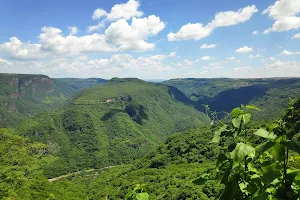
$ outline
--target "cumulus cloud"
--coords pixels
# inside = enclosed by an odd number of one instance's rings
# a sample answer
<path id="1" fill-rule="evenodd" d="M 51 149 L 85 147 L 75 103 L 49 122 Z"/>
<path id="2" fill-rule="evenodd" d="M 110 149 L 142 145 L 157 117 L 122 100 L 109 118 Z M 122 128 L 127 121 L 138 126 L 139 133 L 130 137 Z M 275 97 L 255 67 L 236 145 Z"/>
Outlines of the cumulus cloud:
<path id="1" fill-rule="evenodd" d="M 87 35 L 79 37 L 70 35 L 65 37 L 61 35 L 62 31 L 60 29 L 53 27 L 43 27 L 40 36 L 39 35 L 41 48 L 44 51 L 67 56 L 68 55 L 75 55 L 80 53 L 95 52 L 105 52 L 118 51 L 117 47 L 115 47 L 107 43 L 105 35 L 101 34 L 97 34 Z"/>
<path id="2" fill-rule="evenodd" d="M 105 16 L 108 21 L 115 21 L 121 19 L 129 20 L 130 19 L 133 17 L 141 17 L 143 14 L 143 12 L 138 10 L 140 6 L 140 4 L 138 0 L 129 0 L 127 3 L 117 4 L 112 7 L 110 12 L 109 13 L 104 10 L 101 8 L 96 9 L 93 14 L 92 19 L 96 20 L 101 18 Z"/>
<path id="3" fill-rule="evenodd" d="M 41 52 L 41 45 L 39 44 L 32 44 L 28 43 L 28 44 L 23 43 L 16 37 L 11 37 L 9 42 L 3 43 L 5 44 L 0 44 L 0 52 L 2 52 L 8 57 L 12 59 L 21 60 L 32 60 L 39 59 L 45 56 L 45 53 Z"/>
<path id="4" fill-rule="evenodd" d="M 296 34 L 291 38 L 294 39 L 300 39 L 300 33 Z"/>
<path id="5" fill-rule="evenodd" d="M 236 50 L 235 52 L 238 53 L 245 53 L 253 51 L 253 49 L 247 46 L 243 46 L 245 47 L 242 47 Z"/>
<path id="6" fill-rule="evenodd" d="M 255 54 L 257 55 L 251 55 L 247 57 L 251 59 L 259 58 L 264 57 L 259 54 Z"/>
<path id="7" fill-rule="evenodd" d="M 89 33 L 100 29 L 104 27 L 105 25 L 105 21 L 103 20 L 101 21 L 96 25 L 93 25 L 88 27 L 87 32 L 89 32 Z"/>
<path id="8" fill-rule="evenodd" d="M 101 70 L 114 67 L 116 68 L 123 69 L 139 71 L 151 71 L 156 73 L 158 72 L 162 72 L 171 70 L 172 68 L 161 61 L 163 61 L 162 57 L 167 58 L 165 57 L 169 57 L 165 55 L 159 55 L 148 57 L 141 56 L 137 58 L 135 58 L 131 55 L 127 54 L 115 54 L 117 55 L 112 55 L 110 59 L 89 60 L 88 64 L 88 68 Z"/>
<path id="9" fill-rule="evenodd" d="M 181 67 L 186 67 L 194 65 L 194 64 L 199 62 L 201 60 L 198 59 L 194 61 L 193 61 L 186 59 L 182 62 L 177 64 L 176 66 Z"/>
<path id="10" fill-rule="evenodd" d="M 69 26 L 68 28 L 70 31 L 69 35 L 74 35 L 78 32 L 78 28 L 75 26 Z"/>
<path id="11" fill-rule="evenodd" d="M 133 18 L 130 26 L 124 18 L 113 23 L 109 26 L 105 32 L 106 39 L 115 44 L 120 45 L 121 50 L 130 50 L 134 49 L 141 50 L 150 50 L 154 48 L 155 44 L 151 43 L 147 43 L 145 40 L 150 36 L 155 36 L 165 28 L 165 23 L 160 20 L 160 18 L 152 14 L 151 16 L 143 18 Z"/>
<path id="12" fill-rule="evenodd" d="M 273 57 L 268 58 L 272 61 L 275 61 L 277 59 Z"/>
<path id="13" fill-rule="evenodd" d="M 300 1 L 296 0 L 279 0 L 274 3 L 275 4 L 270 6 L 265 10 L 264 10 L 262 14 L 268 14 L 268 15 L 271 19 L 275 20 L 274 24 L 269 28 L 264 31 L 264 34 L 268 34 L 270 32 L 274 31 L 278 32 L 291 30 L 300 28 L 300 18 L 298 15 L 300 12 Z"/>
<path id="14" fill-rule="evenodd" d="M 231 26 L 246 22 L 250 19 L 252 15 L 258 11 L 254 5 L 252 5 L 238 10 L 237 12 L 231 11 L 220 12 L 216 14 L 214 20 L 213 20 L 205 26 L 203 24 L 199 23 L 189 23 L 181 27 L 181 29 L 176 33 L 172 32 L 168 34 L 168 39 L 169 41 L 190 40 L 192 39 L 197 40 L 204 38 L 212 34 L 213 30 L 214 30 L 219 27 L 224 27 Z"/>
<path id="15" fill-rule="evenodd" d="M 252 32 L 253 35 L 257 35 L 258 34 L 258 30 L 257 32 L 256 30 Z"/>
<path id="16" fill-rule="evenodd" d="M 202 49 L 206 49 L 215 48 L 216 46 L 216 44 L 208 44 L 210 45 L 206 44 L 204 44 L 199 47 Z"/>
<path id="17" fill-rule="evenodd" d="M 193 23 L 189 23 L 181 27 L 181 29 L 176 33 L 169 33 L 168 36 L 167 35 L 169 41 L 190 40 L 193 39 L 195 40 L 198 40 L 205 37 L 209 36 L 212 32 L 211 28 L 205 27 L 200 23 L 199 23 L 191 24 Z"/>
<path id="18" fill-rule="evenodd" d="M 92 16 L 92 19 L 95 20 L 102 18 L 102 17 L 107 15 L 107 12 L 104 10 L 100 8 L 99 8 L 95 10 Z"/>
<path id="19" fill-rule="evenodd" d="M 200 59 L 203 60 L 207 61 L 210 60 L 214 60 L 216 58 L 209 56 L 204 56 Z"/>
<path id="20" fill-rule="evenodd" d="M 285 50 L 279 55 L 285 55 L 289 56 L 290 55 L 300 55 L 300 52 L 292 52 Z"/>

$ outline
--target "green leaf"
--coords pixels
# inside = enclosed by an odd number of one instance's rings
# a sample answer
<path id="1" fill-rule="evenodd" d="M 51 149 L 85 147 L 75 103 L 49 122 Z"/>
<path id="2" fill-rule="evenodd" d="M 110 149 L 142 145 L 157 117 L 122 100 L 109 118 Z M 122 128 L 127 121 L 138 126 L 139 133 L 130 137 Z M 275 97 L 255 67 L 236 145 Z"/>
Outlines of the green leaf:
<path id="1" fill-rule="evenodd" d="M 246 105 L 246 108 L 249 109 L 255 110 L 258 111 L 262 111 L 260 109 L 253 105 Z"/>
<path id="2" fill-rule="evenodd" d="M 243 193 L 247 195 L 249 195 L 249 190 L 248 192 L 247 188 L 249 184 L 248 182 L 242 181 L 240 182 L 239 183 L 239 187 L 242 192 Z"/>
<path id="3" fill-rule="evenodd" d="M 225 162 L 223 161 L 228 161 L 229 160 L 227 156 L 224 154 L 219 154 L 219 156 L 218 156 L 216 165 L 218 166 L 223 163 Z"/>
<path id="4" fill-rule="evenodd" d="M 268 171 L 262 176 L 262 180 L 266 186 L 267 185 L 268 185 L 275 181 L 277 179 L 281 177 L 281 175 L 280 171 Z"/>
<path id="5" fill-rule="evenodd" d="M 261 137 L 268 139 L 275 139 L 277 137 L 273 132 L 269 132 L 266 130 L 262 128 L 259 129 L 252 134 L 254 134 Z"/>
<path id="6" fill-rule="evenodd" d="M 251 118 L 252 114 L 250 113 L 246 113 L 242 115 L 242 119 L 245 125 L 246 124 L 251 120 Z"/>
<path id="7" fill-rule="evenodd" d="M 241 115 L 232 119 L 232 123 L 235 128 L 240 128 L 240 125 L 242 120 L 242 116 Z"/>
<path id="8" fill-rule="evenodd" d="M 293 140 L 291 140 L 286 143 L 285 144 L 287 148 L 291 150 L 300 154 L 300 142 Z"/>
<path id="9" fill-rule="evenodd" d="M 225 125 L 221 127 L 216 131 L 215 131 L 213 139 L 212 138 L 211 143 L 219 143 L 220 141 L 222 131 L 223 132 L 227 130 L 226 128 L 228 127 Z"/>
<path id="10" fill-rule="evenodd" d="M 270 141 L 266 141 L 268 142 L 265 142 L 255 147 L 256 155 L 258 157 L 263 153 L 275 145 L 275 143 Z"/>
<path id="11" fill-rule="evenodd" d="M 136 194 L 136 199 L 139 200 L 149 200 L 149 194 L 145 192 L 141 193 Z"/>
<path id="12" fill-rule="evenodd" d="M 206 174 L 203 174 L 197 179 L 192 182 L 197 185 L 202 185 L 206 183 L 209 179 L 210 178 L 210 174 L 204 173 Z"/>
<path id="13" fill-rule="evenodd" d="M 232 118 L 234 118 L 242 114 L 244 114 L 244 111 L 239 108 L 234 108 L 231 112 L 230 114 Z"/>
<path id="14" fill-rule="evenodd" d="M 298 174 L 294 179 L 292 183 L 292 186 L 291 186 L 294 192 L 295 192 L 299 195 L 297 196 L 300 196 L 300 174 Z"/>
<path id="15" fill-rule="evenodd" d="M 247 144 L 242 143 L 238 143 L 235 149 L 230 153 L 231 157 L 233 160 L 233 168 L 234 168 L 239 165 L 241 161 L 244 161 L 244 159 L 246 156 L 250 158 L 254 158 L 255 154 L 255 148 L 254 148 Z"/>
<path id="16" fill-rule="evenodd" d="M 220 198 L 222 200 L 232 200 L 236 198 L 241 191 L 240 190 L 238 182 L 239 178 L 239 175 L 235 175 L 232 180 L 230 180 L 226 186 L 224 191 Z"/>
<path id="17" fill-rule="evenodd" d="M 296 176 L 297 178 L 298 174 L 300 177 L 300 170 L 298 169 L 289 169 L 291 168 L 287 169 L 287 176 L 289 181 L 290 179 L 290 181 L 295 179 Z"/>

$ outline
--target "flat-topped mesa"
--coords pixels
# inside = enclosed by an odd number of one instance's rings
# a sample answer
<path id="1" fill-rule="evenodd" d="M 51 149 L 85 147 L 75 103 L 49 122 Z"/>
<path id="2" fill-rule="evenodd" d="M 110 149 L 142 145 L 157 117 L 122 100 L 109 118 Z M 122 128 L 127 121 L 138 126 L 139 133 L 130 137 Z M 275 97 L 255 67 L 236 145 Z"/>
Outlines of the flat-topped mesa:
<path id="1" fill-rule="evenodd" d="M 115 77 L 111 79 L 110 82 L 118 83 L 127 82 L 134 82 L 141 83 L 146 82 L 142 80 L 137 78 L 119 78 Z"/>

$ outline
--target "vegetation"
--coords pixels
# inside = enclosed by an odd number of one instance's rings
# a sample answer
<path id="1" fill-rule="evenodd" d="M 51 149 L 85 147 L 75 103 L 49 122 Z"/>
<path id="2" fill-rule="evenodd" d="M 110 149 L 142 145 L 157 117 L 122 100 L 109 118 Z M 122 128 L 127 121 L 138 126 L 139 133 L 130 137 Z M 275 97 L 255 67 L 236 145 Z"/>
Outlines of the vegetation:
<path id="1" fill-rule="evenodd" d="M 92 87 L 93 83 L 102 84 L 102 80 L 95 79 L 86 81 L 74 79 L 65 79 L 55 80 L 42 76 L 33 77 L 24 75 L 23 79 L 15 78 L 22 85 L 14 104 L 25 100 L 24 105 L 32 104 L 40 113 L 23 121 L 12 129 L 0 128 L 0 199 L 7 200 L 28 199 L 68 199 L 72 200 L 93 199 L 134 199 L 138 200 L 155 199 L 201 199 L 205 200 L 222 199 L 284 199 L 299 200 L 300 192 L 300 99 L 292 102 L 281 118 L 274 119 L 285 108 L 280 104 L 289 96 L 298 95 L 298 79 L 276 80 L 272 79 L 244 80 L 230 80 L 225 79 L 201 80 L 210 82 L 210 87 L 219 83 L 214 94 L 210 93 L 210 103 L 222 98 L 229 99 L 229 106 L 223 105 L 224 110 L 217 110 L 215 105 L 204 106 L 206 113 L 199 112 L 196 108 L 206 102 L 187 97 L 175 87 L 162 84 L 149 83 L 136 79 L 113 79 L 104 85 Z M 236 107 L 226 115 L 226 111 L 232 107 L 231 100 L 236 94 L 243 103 L 256 102 L 262 110 L 252 105 Z M 87 87 L 91 87 L 80 91 L 66 101 L 67 95 L 61 96 L 63 86 L 79 89 Z M 1 89 L 1 98 L 10 98 L 11 91 L 16 90 L 15 85 L 9 88 L 10 82 L 6 82 Z M 60 109 L 55 111 L 43 110 L 42 105 L 61 105 Z M 51 95 L 46 95 L 45 91 L 57 86 L 58 81 L 62 86 L 55 89 Z M 255 99 L 250 91 L 258 93 Z M 53 81 L 44 85 L 40 81 Z M 230 89 L 233 82 L 236 88 Z M 195 80 L 186 80 L 192 84 Z M 243 91 L 248 95 L 242 96 Z M 264 118 L 267 114 L 272 116 Z"/>
<path id="2" fill-rule="evenodd" d="M 105 79 L 52 79 L 47 76 L 43 75 L 8 74 L 0 74 L 0 127 L 16 127 L 25 119 L 29 116 L 48 110 L 53 110 L 62 105 L 74 94 L 78 91 L 82 89 L 105 83 Z"/>
<path id="3" fill-rule="evenodd" d="M 64 107 L 58 112 L 40 114 L 35 117 L 25 121 L 19 128 L 18 131 L 23 137 L 30 138 L 31 141 L 55 144 L 61 151 L 58 152 L 58 157 L 50 164 L 43 168 L 47 177 L 52 177 L 74 171 L 90 168 L 100 168 L 112 165 L 118 165 L 123 163 L 127 163 L 137 158 L 141 158 L 154 147 L 163 142 L 172 133 L 182 131 L 194 127 L 204 125 L 209 123 L 209 118 L 204 114 L 176 99 L 180 93 L 178 89 L 176 94 L 171 93 L 168 86 L 149 83 L 140 80 L 132 79 L 127 80 L 119 79 L 115 79 L 107 84 L 80 92 Z"/>
<path id="4" fill-rule="evenodd" d="M 298 98 L 300 95 L 300 78 L 286 78 L 256 79 L 227 79 L 223 78 L 221 79 L 172 79 L 163 83 L 176 87 L 188 96 L 194 103 L 198 109 L 204 111 L 203 103 L 204 104 L 210 105 L 210 108 L 215 111 L 222 111 L 229 112 L 233 109 L 241 104 L 245 105 L 250 104 L 255 105 L 260 108 L 263 112 L 257 112 L 253 114 L 253 119 L 256 121 L 261 121 L 265 122 L 282 116 L 287 108 L 287 103 L 290 98 Z"/>

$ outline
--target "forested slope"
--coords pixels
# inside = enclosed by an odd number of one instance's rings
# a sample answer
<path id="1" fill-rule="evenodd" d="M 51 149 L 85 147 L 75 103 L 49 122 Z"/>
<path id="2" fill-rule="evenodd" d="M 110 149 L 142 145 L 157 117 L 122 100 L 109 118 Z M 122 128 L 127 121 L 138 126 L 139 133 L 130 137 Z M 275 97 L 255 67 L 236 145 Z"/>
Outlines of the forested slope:
<path id="1" fill-rule="evenodd" d="M 42 142 L 46 144 L 53 143 L 60 149 L 59 157 L 52 164 L 45 166 L 45 171 L 49 177 L 86 168 L 97 168 L 129 162 L 144 155 L 155 146 L 163 142 L 172 133 L 186 130 L 193 127 L 202 126 L 209 123 L 209 118 L 204 114 L 194 108 L 179 90 L 165 85 L 160 85 L 149 83 L 136 79 L 114 79 L 105 85 L 81 91 L 72 98 L 67 105 L 62 108 L 61 111 L 40 114 L 31 119 L 27 120 L 20 126 L 19 130 L 20 134 L 28 138 L 32 141 Z M 187 100 L 187 102 L 182 102 L 177 99 Z"/>
<path id="2" fill-rule="evenodd" d="M 270 78 L 268 79 L 172 79 L 163 83 L 169 85 L 176 87 L 188 96 L 192 100 L 194 101 L 198 108 L 203 110 L 203 104 L 210 105 L 211 109 L 219 112 L 223 111 L 228 112 L 242 104 L 253 104 L 261 108 L 265 112 L 255 113 L 255 119 L 266 121 L 280 117 L 288 106 L 286 102 L 288 102 L 290 98 L 298 98 L 300 95 L 300 78 Z"/>
<path id="3" fill-rule="evenodd" d="M 103 79 L 53 79 L 43 75 L 17 74 L 0 74 L 0 127 L 15 127 L 23 120 L 27 117 L 46 110 L 52 110 L 60 106 L 64 103 L 73 95 L 80 90 L 86 88 L 105 83 L 107 81 Z"/>

